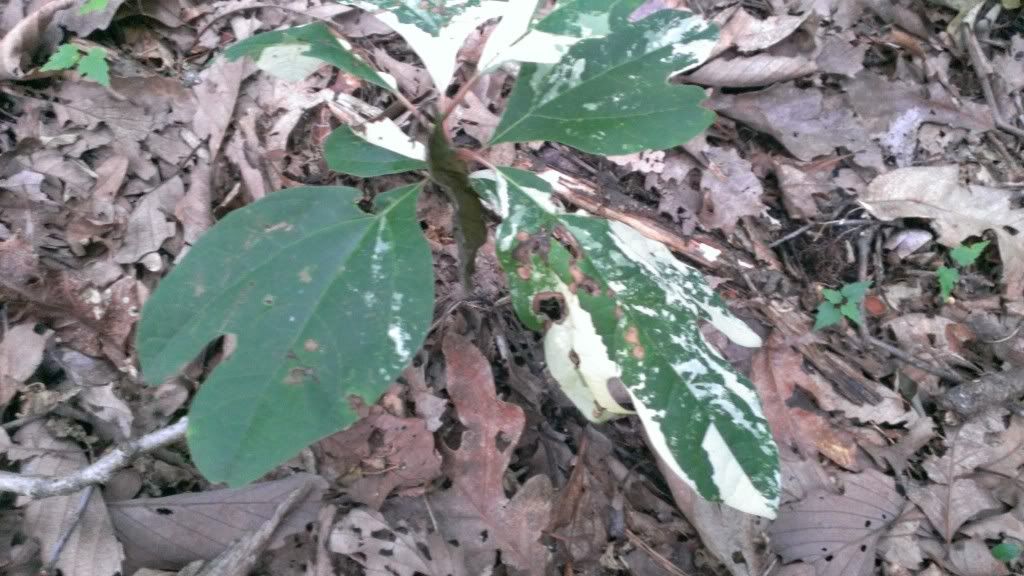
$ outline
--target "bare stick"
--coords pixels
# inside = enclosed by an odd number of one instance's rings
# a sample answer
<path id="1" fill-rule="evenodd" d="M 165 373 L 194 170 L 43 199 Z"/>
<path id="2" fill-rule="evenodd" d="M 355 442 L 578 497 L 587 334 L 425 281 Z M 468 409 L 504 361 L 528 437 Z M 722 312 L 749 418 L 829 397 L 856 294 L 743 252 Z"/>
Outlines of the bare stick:
<path id="1" fill-rule="evenodd" d="M 870 344 L 888 353 L 894 357 L 914 367 L 926 372 L 957 383 L 964 383 L 965 379 L 953 371 L 937 366 L 935 366 L 900 349 L 885 341 L 868 334 L 867 340 Z"/>
<path id="2" fill-rule="evenodd" d="M 105 483 L 120 469 L 130 462 L 136 456 L 174 443 L 184 438 L 187 426 L 187 418 L 182 418 L 173 425 L 157 430 L 138 439 L 124 443 L 108 453 L 89 466 L 67 476 L 57 478 L 0 472 L 0 492 L 10 492 L 36 499 L 68 494 L 76 492 L 87 486 Z"/>
<path id="3" fill-rule="evenodd" d="M 979 81 L 986 101 L 990 109 L 996 128 L 1020 138 L 1024 140 L 1024 130 L 1009 123 L 1003 117 L 998 102 L 995 97 L 991 82 L 992 67 L 983 51 L 972 27 L 965 21 L 962 27 L 962 37 Z"/>
<path id="4" fill-rule="evenodd" d="M 90 484 L 82 493 L 75 513 L 71 519 L 70 523 L 64 527 L 64 529 L 49 556 L 49 559 L 40 573 L 43 574 L 50 574 L 55 573 L 55 569 L 61 553 L 76 528 L 81 521 L 90 500 L 95 490 L 95 486 Z"/>

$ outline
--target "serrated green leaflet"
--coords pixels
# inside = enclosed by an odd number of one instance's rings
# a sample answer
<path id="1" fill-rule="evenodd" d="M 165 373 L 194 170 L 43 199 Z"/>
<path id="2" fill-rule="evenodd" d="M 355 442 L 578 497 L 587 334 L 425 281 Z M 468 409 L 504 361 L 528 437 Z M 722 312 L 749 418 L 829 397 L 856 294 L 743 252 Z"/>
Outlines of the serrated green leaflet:
<path id="1" fill-rule="evenodd" d="M 463 13 L 468 9 L 480 5 L 480 0 L 364 0 L 360 1 L 343 2 L 361 8 L 373 14 L 381 10 L 391 13 L 401 22 L 413 25 L 427 33 L 436 36 L 450 23 L 452 19 Z"/>
<path id="2" fill-rule="evenodd" d="M 843 316 L 837 304 L 827 301 L 819 304 L 816 314 L 815 324 L 812 330 L 819 330 L 836 324 L 840 322 Z"/>
<path id="3" fill-rule="evenodd" d="M 225 51 L 225 56 L 232 60 L 247 56 L 253 59 L 260 68 L 284 79 L 296 81 L 305 78 L 324 62 L 331 64 L 345 71 L 386 89 L 393 90 L 395 86 L 363 60 L 351 52 L 351 46 L 333 34 L 326 24 L 318 22 L 312 24 L 258 34 L 233 45 Z"/>
<path id="4" fill-rule="evenodd" d="M 43 71 L 52 71 L 67 70 L 73 68 L 78 62 L 80 58 L 79 50 L 73 44 L 64 44 L 59 46 L 57 51 L 53 54 L 50 57 L 40 70 Z"/>
<path id="5" fill-rule="evenodd" d="M 77 69 L 85 78 L 96 82 L 104 86 L 110 86 L 109 68 L 106 59 L 106 52 L 103 48 L 95 47 L 89 50 L 77 63 Z"/>
<path id="6" fill-rule="evenodd" d="M 216 337 L 233 333 L 237 340 L 235 352 L 216 367 L 193 400 L 190 411 L 189 444 L 194 462 L 209 480 L 237 485 L 252 481 L 314 441 L 354 422 L 357 416 L 346 398 L 351 394 L 373 403 L 421 346 L 432 317 L 433 293 L 431 253 L 419 230 L 414 210 L 420 185 L 411 185 L 379 196 L 377 214 L 365 214 L 353 204 L 362 194 L 345 187 L 304 187 L 279 192 L 229 215 L 202 238 L 148 300 L 139 326 L 137 344 L 140 361 L 148 384 L 158 384 L 178 371 Z"/>
<path id="7" fill-rule="evenodd" d="M 324 156 L 328 165 L 332 170 L 361 177 L 372 177 L 427 168 L 424 158 L 425 150 L 421 144 L 418 149 L 391 121 L 386 119 L 379 122 L 366 123 L 361 128 L 364 134 L 357 134 L 348 126 L 340 126 L 330 134 L 324 144 Z M 396 137 L 406 154 L 400 154 L 392 150 L 372 143 L 371 141 L 383 142 L 388 140 L 393 142 Z"/>
<path id="8" fill-rule="evenodd" d="M 959 245 L 950 252 L 951 257 L 959 266 L 964 267 L 972 265 L 978 259 L 985 248 L 989 245 L 989 241 L 984 241 L 966 245 Z"/>
<path id="9" fill-rule="evenodd" d="M 957 269 L 944 266 L 937 269 L 936 273 L 940 288 L 940 298 L 944 301 L 951 297 L 952 292 L 960 278 L 960 274 Z"/>
<path id="10" fill-rule="evenodd" d="M 755 347 L 761 340 L 732 315 L 698 272 L 674 258 L 664 245 L 646 238 L 626 225 L 592 217 L 562 213 L 551 200 L 549 184 L 531 173 L 503 168 L 499 179 L 489 172 L 478 174 L 474 182 L 503 218 L 496 237 L 500 262 L 507 273 L 515 309 L 526 325 L 545 329 L 545 355 L 552 373 L 586 415 L 598 421 L 618 404 L 607 390 L 613 380 L 622 381 L 655 449 L 681 478 L 696 488 L 701 495 L 751 513 L 773 517 L 779 494 L 778 456 L 752 386 L 705 341 L 699 330 L 699 319 L 708 320 L 736 342 Z"/>
<path id="11" fill-rule="evenodd" d="M 662 11 L 633 24 L 625 25 L 602 38 L 585 39 L 573 45 L 557 64 L 524 64 L 491 143 L 543 140 L 557 141 L 591 153 L 615 155 L 631 153 L 646 149 L 665 149 L 681 144 L 705 129 L 713 121 L 714 113 L 700 106 L 704 98 L 704 90 L 695 86 L 670 85 L 667 80 L 671 74 L 694 66 L 706 59 L 715 43 L 717 29 L 702 19 L 685 12 Z"/>

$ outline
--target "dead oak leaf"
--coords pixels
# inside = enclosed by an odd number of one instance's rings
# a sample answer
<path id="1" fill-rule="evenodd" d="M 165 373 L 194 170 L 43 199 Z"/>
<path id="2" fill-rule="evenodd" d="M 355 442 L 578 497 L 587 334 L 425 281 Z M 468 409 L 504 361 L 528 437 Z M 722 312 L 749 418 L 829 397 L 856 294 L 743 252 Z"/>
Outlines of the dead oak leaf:
<path id="1" fill-rule="evenodd" d="M 447 390 L 464 429 L 458 449 L 446 449 L 446 471 L 452 483 L 448 490 L 430 497 L 431 506 L 438 512 L 437 521 L 446 538 L 458 540 L 463 548 L 470 573 L 482 573 L 493 564 L 496 550 L 500 550 L 505 562 L 528 574 L 543 575 L 548 561 L 548 550 L 540 543 L 541 531 L 549 522 L 552 486 L 549 479 L 542 475 L 533 477 L 523 485 L 511 499 L 505 495 L 503 478 L 523 429 L 525 417 L 521 407 L 497 399 L 490 364 L 468 339 L 450 332 L 445 338 L 443 348 L 447 370 Z"/>
<path id="2" fill-rule="evenodd" d="M 892 220 L 898 218 L 926 218 L 931 220 L 939 242 L 951 249 L 972 236 L 979 236 L 989 230 L 996 236 L 1003 265 L 1002 280 L 1005 286 L 1004 297 L 1016 301 L 1024 299 L 1024 233 L 1024 209 L 1014 208 L 1012 191 L 1006 189 L 960 183 L 959 166 L 911 167 L 899 169 L 876 177 L 861 196 L 862 203 L 877 217 L 883 220 Z"/>
<path id="3" fill-rule="evenodd" d="M 701 189 L 704 194 L 704 199 L 700 219 L 704 226 L 713 229 L 721 229 L 728 234 L 732 232 L 741 217 L 758 215 L 766 209 L 760 200 L 764 192 L 762 185 L 753 172 L 751 163 L 740 157 L 734 149 L 710 147 L 703 151 L 710 163 L 701 180 Z"/>
<path id="4" fill-rule="evenodd" d="M 449 543 L 436 531 L 422 532 L 399 523 L 394 529 L 380 513 L 356 508 L 335 525 L 330 535 L 329 544 L 331 552 L 347 555 L 355 559 L 366 569 L 368 574 L 387 574 L 395 576 L 437 575 L 454 576 L 467 576 L 462 549 Z"/>

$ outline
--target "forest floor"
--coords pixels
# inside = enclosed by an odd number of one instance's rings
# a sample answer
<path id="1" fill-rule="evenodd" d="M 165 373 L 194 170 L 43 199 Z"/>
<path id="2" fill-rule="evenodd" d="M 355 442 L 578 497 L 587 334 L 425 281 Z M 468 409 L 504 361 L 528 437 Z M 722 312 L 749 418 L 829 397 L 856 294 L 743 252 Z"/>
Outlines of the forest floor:
<path id="1" fill-rule="evenodd" d="M 576 206 L 659 231 L 680 257 L 701 269 L 738 315 L 764 337 L 761 349 L 735 347 L 709 329 L 706 336 L 755 384 L 782 455 L 784 502 L 774 522 L 711 504 L 661 475 L 635 419 L 588 425 L 545 372 L 541 340 L 516 320 L 494 255 L 481 254 L 473 297 L 461 300 L 450 206 L 438 192 L 423 194 L 418 213 L 436 260 L 436 325 L 414 362 L 357 425 L 319 442 L 257 484 L 236 490 L 212 486 L 192 467 L 184 441 L 144 451 L 98 487 L 44 499 L 0 495 L 0 574 L 86 576 L 190 573 L 241 541 L 259 557 L 254 574 L 328 576 L 359 574 L 429 575 L 526 574 L 799 576 L 920 575 L 988 576 L 1024 573 L 1024 410 L 1024 83 L 1024 12 L 1013 2 L 960 0 L 652 0 L 651 4 L 699 12 L 723 28 L 714 58 L 680 80 L 706 87 L 717 122 L 681 148 L 606 159 L 547 143 L 498 145 L 483 152 L 492 163 L 559 172 L 580 195 Z M 396 78 L 408 99 L 428 105 L 436 96 L 424 68 L 396 35 L 370 15 L 327 0 L 235 1 L 111 0 L 105 10 L 83 17 L 72 7 L 13 34 L 45 1 L 8 0 L 0 13 L 0 460 L 11 473 L 64 477 L 103 456 L 110 447 L 173 425 L 224 350 L 216 346 L 177 377 L 149 388 L 139 379 L 134 328 L 146 297 L 195 240 L 227 213 L 290 185 L 348 184 L 372 194 L 411 180 L 402 175 L 363 181 L 329 172 L 321 154 L 323 140 L 340 121 L 330 104 L 343 93 L 408 119 L 381 91 L 327 65 L 302 81 L 283 81 L 222 55 L 225 47 L 256 32 L 325 20 Z M 513 78 L 501 72 L 478 84 L 455 113 L 458 144 L 487 142 Z M 71 72 L 39 72 L 37 67 L 70 36 L 82 47 L 103 46 L 110 57 L 110 89 Z M 815 330 L 821 303 L 858 281 L 871 283 L 845 319 Z M 462 306 L 472 306 L 482 322 L 470 340 L 459 335 Z M 459 60 L 472 65 L 487 29 L 471 36 Z M 515 447 L 504 453 L 472 436 L 500 436 Z"/>

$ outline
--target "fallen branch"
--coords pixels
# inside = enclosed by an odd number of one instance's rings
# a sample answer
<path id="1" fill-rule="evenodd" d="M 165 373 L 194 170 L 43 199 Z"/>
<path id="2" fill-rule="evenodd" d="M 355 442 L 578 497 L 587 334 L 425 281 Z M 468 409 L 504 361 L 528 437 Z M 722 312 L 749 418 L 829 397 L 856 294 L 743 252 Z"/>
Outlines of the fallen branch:
<path id="1" fill-rule="evenodd" d="M 171 444 L 184 438 L 187 426 L 187 418 L 182 418 L 173 425 L 157 430 L 138 439 L 124 443 L 111 451 L 92 464 L 68 476 L 56 478 L 0 472 L 0 492 L 10 492 L 36 499 L 74 493 L 88 486 L 107 482 L 119 470 L 130 462 L 134 457 Z"/>

